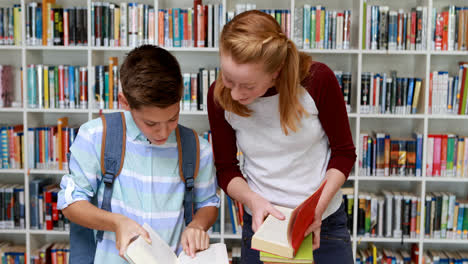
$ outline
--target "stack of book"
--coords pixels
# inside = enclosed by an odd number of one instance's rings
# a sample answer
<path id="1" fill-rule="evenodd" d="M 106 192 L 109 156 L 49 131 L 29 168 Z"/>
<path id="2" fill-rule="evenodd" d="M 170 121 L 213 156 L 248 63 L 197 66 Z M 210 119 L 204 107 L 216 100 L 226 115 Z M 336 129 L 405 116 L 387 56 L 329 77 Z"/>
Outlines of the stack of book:
<path id="1" fill-rule="evenodd" d="M 50 109 L 54 108 L 67 109 L 88 109 L 88 71 L 86 66 L 79 66 L 65 65 L 51 66 L 40 64 L 29 64 L 27 70 L 27 102 L 29 108 Z"/>
<path id="2" fill-rule="evenodd" d="M 463 51 L 467 50 L 468 40 L 468 7 L 450 5 L 442 11 L 437 12 L 436 8 L 433 8 L 432 27 L 431 45 L 433 50 L 440 51 L 452 51 L 456 50 Z"/>
<path id="3" fill-rule="evenodd" d="M 32 264 L 55 263 L 59 264 L 63 263 L 64 264 L 69 263 L 69 259 L 70 245 L 65 243 L 48 243 L 33 252 L 30 258 L 30 263 Z"/>
<path id="4" fill-rule="evenodd" d="M 24 186 L 17 184 L 0 184 L 0 202 L 1 206 L 0 215 L 0 229 L 25 229 L 25 201 Z"/>
<path id="5" fill-rule="evenodd" d="M 9 242 L 0 242 L 0 258 L 2 261 L 2 263 L 13 263 L 24 264 L 27 262 L 26 259 L 26 247 L 23 245 L 15 245 Z"/>
<path id="6" fill-rule="evenodd" d="M 468 137 L 460 136 L 453 134 L 429 134 L 427 140 L 427 150 L 426 173 L 428 177 L 447 177 L 468 178 L 468 143 Z"/>
<path id="7" fill-rule="evenodd" d="M 360 100 L 361 104 L 360 109 L 361 113 L 370 114 L 416 114 L 418 109 L 419 99 L 421 92 L 424 88 L 422 78 L 412 77 L 397 77 L 397 71 L 392 71 L 389 75 L 386 73 L 380 73 L 376 74 L 371 72 L 364 72 L 361 76 L 361 96 Z"/>
<path id="8" fill-rule="evenodd" d="M 359 158 L 359 162 L 360 170 L 363 171 L 362 176 L 422 176 L 423 144 L 423 135 L 418 133 L 414 134 L 413 138 L 391 138 L 389 134 L 383 133 L 360 133 L 360 141 L 361 155 Z"/>
<path id="9" fill-rule="evenodd" d="M 449 76 L 449 71 L 435 71 L 430 73 L 429 94 L 429 113 L 436 114 L 449 114 L 468 115 L 468 62 L 459 62 L 459 73 L 455 76 Z"/>
<path id="10" fill-rule="evenodd" d="M 427 7 L 420 6 L 412 8 L 410 12 L 406 12 L 402 9 L 397 10 L 390 10 L 388 6 L 367 5 L 367 1 L 364 1 L 363 12 L 363 33 L 362 48 L 370 50 L 426 50 L 427 29 L 428 17 L 428 12 Z"/>
<path id="11" fill-rule="evenodd" d="M 18 46 L 22 44 L 22 34 L 21 36 L 22 28 L 22 18 L 21 20 L 22 13 L 21 4 L 14 4 L 13 7 L 0 7 L 0 45 L 16 45 Z"/>
<path id="12" fill-rule="evenodd" d="M 351 31 L 351 10 L 338 11 L 326 10 L 326 7 L 320 5 L 316 6 L 304 5 L 303 8 L 295 8 L 295 23 L 293 31 L 293 39 L 295 43 L 299 48 L 308 49 L 350 49 Z"/>
<path id="13" fill-rule="evenodd" d="M 24 168 L 24 159 L 25 161 L 24 152 L 24 138 L 23 125 L 9 126 L 0 126 L 0 169 L 19 169 Z"/>

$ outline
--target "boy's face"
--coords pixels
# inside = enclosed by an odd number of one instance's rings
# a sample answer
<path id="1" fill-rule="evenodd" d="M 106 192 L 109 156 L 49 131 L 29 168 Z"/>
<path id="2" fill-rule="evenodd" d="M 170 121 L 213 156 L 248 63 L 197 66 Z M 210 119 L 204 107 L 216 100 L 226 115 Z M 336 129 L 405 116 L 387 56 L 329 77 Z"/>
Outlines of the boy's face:
<path id="1" fill-rule="evenodd" d="M 130 111 L 135 123 L 140 130 L 151 143 L 155 145 L 163 145 L 167 140 L 169 136 L 172 132 L 176 128 L 178 124 L 180 108 L 180 104 L 176 103 L 166 108 L 162 108 L 150 106 L 139 108 L 141 109 L 130 109 L 125 99 L 121 100 L 122 104 L 124 107 L 124 109 Z"/>

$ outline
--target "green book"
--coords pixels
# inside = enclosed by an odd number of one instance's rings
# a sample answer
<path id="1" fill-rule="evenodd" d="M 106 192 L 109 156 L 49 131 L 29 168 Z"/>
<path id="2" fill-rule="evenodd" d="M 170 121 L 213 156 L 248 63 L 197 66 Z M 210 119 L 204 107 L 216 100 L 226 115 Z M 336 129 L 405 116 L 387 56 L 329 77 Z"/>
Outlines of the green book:
<path id="1" fill-rule="evenodd" d="M 293 259 L 282 257 L 272 254 L 261 251 L 260 254 L 260 260 L 264 262 L 288 263 L 314 263 L 313 259 L 312 234 L 309 234 L 303 241 L 296 254 L 294 258 Z"/>
<path id="2" fill-rule="evenodd" d="M 362 48 L 363 50 L 366 49 L 366 28 L 367 20 L 366 22 L 367 17 L 367 13 L 366 15 L 367 9 L 367 4 L 366 0 L 364 0 L 363 3 L 363 11 L 362 26 L 363 30 L 362 31 Z"/>

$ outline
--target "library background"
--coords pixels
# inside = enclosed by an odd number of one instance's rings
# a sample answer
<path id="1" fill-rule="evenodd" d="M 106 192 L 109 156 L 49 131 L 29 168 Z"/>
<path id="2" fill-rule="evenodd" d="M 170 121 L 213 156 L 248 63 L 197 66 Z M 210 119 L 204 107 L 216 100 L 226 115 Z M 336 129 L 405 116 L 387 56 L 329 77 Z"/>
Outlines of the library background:
<path id="1" fill-rule="evenodd" d="M 244 10 L 257 9 L 271 14 L 300 49 L 334 70 L 343 92 L 358 158 L 350 177 L 342 188 L 356 263 L 467 263 L 468 252 L 468 2 L 464 0 L 293 0 L 287 1 L 245 0 L 149 0 L 100 2 L 88 0 L 0 0 L 0 252 L 2 263 L 38 263 L 45 256 L 56 263 L 65 263 L 68 253 L 69 223 L 56 208 L 58 184 L 68 165 L 65 157 L 80 125 L 107 112 L 120 111 L 116 96 L 119 90 L 119 67 L 126 53 L 138 45 L 155 44 L 166 48 L 178 58 L 182 69 L 185 88 L 180 123 L 193 128 L 201 135 L 209 138 L 209 126 L 206 108 L 206 93 L 209 86 L 216 78 L 219 65 L 218 38 L 224 24 Z M 231 261 L 236 264 L 240 255 L 241 231 L 243 208 L 220 190 L 221 204 L 219 219 L 210 231 L 211 242 L 226 242 Z"/>

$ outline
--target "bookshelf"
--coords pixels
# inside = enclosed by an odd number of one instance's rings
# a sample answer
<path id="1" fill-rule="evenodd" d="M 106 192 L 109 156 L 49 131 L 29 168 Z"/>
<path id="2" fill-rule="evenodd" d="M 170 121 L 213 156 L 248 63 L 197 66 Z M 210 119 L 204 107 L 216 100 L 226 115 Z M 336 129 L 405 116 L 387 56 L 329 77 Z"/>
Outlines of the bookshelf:
<path id="1" fill-rule="evenodd" d="M 218 1 L 210 0 L 202 4 L 222 3 L 224 15 L 233 10 L 238 3 L 255 3 L 258 9 L 264 8 L 287 9 L 293 10 L 306 4 L 313 5 L 324 5 L 331 10 L 352 10 L 350 49 L 300 49 L 312 55 L 313 59 L 327 64 L 332 70 L 349 71 L 352 75 L 351 111 L 348 115 L 358 158 L 346 185 L 353 187 L 355 198 L 360 193 L 367 191 L 377 192 L 381 189 L 407 191 L 416 194 L 424 202 L 426 193 L 437 191 L 453 191 L 459 199 L 468 199 L 468 178 L 437 178 L 425 176 L 427 145 L 428 134 L 439 133 L 456 133 L 457 135 L 468 136 L 468 115 L 429 114 L 429 85 L 430 73 L 434 71 L 448 71 L 452 74 L 456 74 L 458 61 L 468 61 L 468 51 L 435 51 L 430 48 L 430 34 L 426 35 L 427 50 L 373 50 L 363 49 L 363 3 L 370 5 L 389 5 L 391 10 L 402 8 L 407 11 L 416 6 L 426 6 L 431 19 L 433 6 L 438 12 L 448 5 L 468 6 L 465 0 L 417 0 L 403 1 L 365 0 L 331 1 L 305 0 L 276 1 L 258 0 Z M 380 131 L 399 136 L 410 136 L 413 130 L 423 134 L 423 177 L 387 177 L 367 176 L 360 170 L 359 159 L 361 150 L 359 146 L 359 134 L 364 131 Z M 28 64 L 68 64 L 86 66 L 90 69 L 97 65 L 106 64 L 109 57 L 113 56 L 118 57 L 120 64 L 131 47 L 94 47 L 89 41 L 87 46 L 34 46 L 23 44 L 15 46 L 0 45 L 0 63 L 13 65 L 14 69 L 15 86 L 14 101 L 21 101 L 21 94 L 27 95 L 27 90 L 21 91 L 20 78 L 20 68 L 26 69 Z M 366 72 L 389 72 L 396 69 L 399 75 L 417 77 L 424 79 L 416 114 L 368 114 L 360 112 L 361 84 L 361 73 Z M 0 123 L 10 125 L 23 124 L 25 129 L 39 125 L 55 124 L 58 117 L 68 116 L 72 125 L 79 125 L 98 116 L 100 112 L 111 112 L 116 110 L 80 109 L 31 109 L 27 107 L 27 97 L 23 96 L 22 106 L 9 108 L 0 108 Z M 391 247 L 409 247 L 413 243 L 418 244 L 420 252 L 433 248 L 447 249 L 468 246 L 468 240 L 426 239 L 422 231 L 419 237 L 410 239 L 361 237 L 357 235 L 357 206 L 354 206 L 353 231 L 351 235 L 354 254 L 368 242 Z M 68 239 L 66 231 L 50 231 L 30 229 L 30 207 L 26 205 L 26 230 L 0 230 L 0 240 L 7 240 L 26 246 L 28 256 L 45 242 L 54 241 L 62 242 Z M 200 67 L 211 68 L 218 66 L 218 48 L 180 48 L 172 47 L 167 49 L 173 53 L 179 61 L 183 72 L 197 72 Z M 49 177 L 57 180 L 65 171 L 51 170 L 25 169 L 0 169 L 1 183 L 16 184 L 24 184 L 25 192 L 25 205 L 29 204 L 29 181 L 34 177 Z M 229 214 L 226 209 L 225 193 L 221 193 L 222 205 L 220 209 L 221 219 L 221 232 L 211 235 L 212 240 L 240 245 L 241 236 L 230 232 L 226 225 L 229 221 Z M 194 128 L 200 133 L 209 130 L 209 125 L 206 111 L 185 111 L 181 112 L 180 123 Z M 151 5 L 155 8 L 192 7 L 193 1 L 188 0 L 140 0 L 135 2 Z M 88 14 L 87 25 L 89 30 L 91 24 L 90 14 L 91 0 L 57 0 L 57 3 L 66 7 L 77 6 L 86 7 Z M 88 91 L 91 96 L 94 80 L 88 75 Z M 20 0 L 22 11 L 32 0 Z M 0 0 L 0 7 L 11 6 L 10 1 Z M 22 39 L 25 40 L 25 23 L 22 23 Z M 294 12 L 291 12 L 291 29 L 294 25 Z M 431 32 L 432 23 L 427 23 L 427 32 Z M 156 18 L 154 30 L 158 31 L 158 22 Z M 88 29 L 88 41 L 92 38 Z M 21 20 L 25 22 L 25 11 Z M 421 217 L 421 228 L 425 225 Z M 117 3 L 125 1 L 117 0 L 112 2 Z M 26 156 L 25 165 L 30 157 Z"/>

